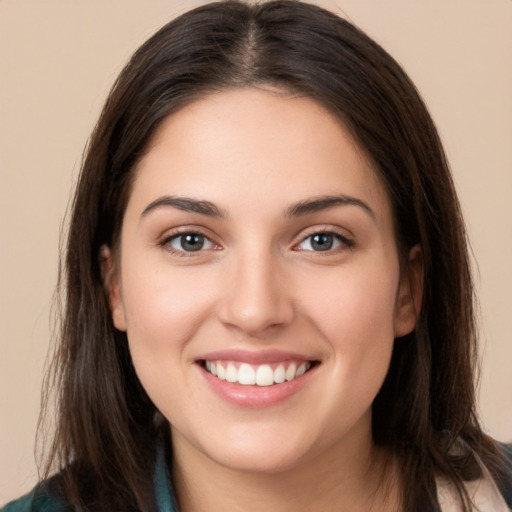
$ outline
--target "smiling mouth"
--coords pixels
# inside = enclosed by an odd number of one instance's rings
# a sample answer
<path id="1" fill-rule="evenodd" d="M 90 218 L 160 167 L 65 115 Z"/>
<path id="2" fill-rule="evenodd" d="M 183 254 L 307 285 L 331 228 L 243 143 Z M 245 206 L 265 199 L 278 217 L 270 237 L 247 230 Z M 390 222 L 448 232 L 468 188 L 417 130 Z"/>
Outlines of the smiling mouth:
<path id="1" fill-rule="evenodd" d="M 302 376 L 319 362 L 314 361 L 293 361 L 278 363 L 256 365 L 252 364 L 227 361 L 202 360 L 202 366 L 207 372 L 221 380 L 246 386 L 270 386 L 292 381 Z"/>

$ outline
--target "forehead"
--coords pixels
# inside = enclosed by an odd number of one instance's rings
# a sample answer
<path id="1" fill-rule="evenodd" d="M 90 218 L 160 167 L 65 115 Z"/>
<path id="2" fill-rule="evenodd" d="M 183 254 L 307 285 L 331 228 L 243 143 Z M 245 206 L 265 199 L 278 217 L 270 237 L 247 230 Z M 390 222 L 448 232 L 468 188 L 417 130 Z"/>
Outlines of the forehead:
<path id="1" fill-rule="evenodd" d="M 168 117 L 156 131 L 146 153 L 137 166 L 133 192 L 148 201 L 163 193 L 206 198 L 222 206 L 235 196 L 269 206 L 297 202 L 303 195 L 318 196 L 336 193 L 361 196 L 376 203 L 376 208 L 388 208 L 388 198 L 378 176 L 369 160 L 339 119 L 312 98 L 294 96 L 277 91 L 243 88 L 214 93 L 190 104 Z"/>

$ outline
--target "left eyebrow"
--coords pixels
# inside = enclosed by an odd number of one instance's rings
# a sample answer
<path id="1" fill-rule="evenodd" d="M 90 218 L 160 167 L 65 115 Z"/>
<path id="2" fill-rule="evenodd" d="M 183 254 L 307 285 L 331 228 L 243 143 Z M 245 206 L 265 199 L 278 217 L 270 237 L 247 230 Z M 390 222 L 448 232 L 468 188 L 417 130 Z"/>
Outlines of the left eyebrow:
<path id="1" fill-rule="evenodd" d="M 292 205 L 286 209 L 285 214 L 286 217 L 297 217 L 321 211 L 332 208 L 336 206 L 356 206 L 361 208 L 371 216 L 374 221 L 376 217 L 374 210 L 365 202 L 360 199 L 341 194 L 339 195 L 331 195 L 316 197 L 304 200 Z"/>
<path id="2" fill-rule="evenodd" d="M 152 211 L 164 207 L 170 207 L 185 211 L 192 212 L 212 217 L 221 218 L 226 218 L 226 213 L 221 210 L 213 203 L 209 201 L 184 197 L 170 196 L 163 196 L 150 203 L 142 212 L 141 217 L 145 216 Z"/>

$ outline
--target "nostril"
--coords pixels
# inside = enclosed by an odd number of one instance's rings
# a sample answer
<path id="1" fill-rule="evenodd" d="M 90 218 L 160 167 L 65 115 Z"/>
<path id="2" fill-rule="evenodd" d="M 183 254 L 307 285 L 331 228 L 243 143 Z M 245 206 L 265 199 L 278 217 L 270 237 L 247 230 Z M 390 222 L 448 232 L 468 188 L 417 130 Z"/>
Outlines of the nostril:
<path id="1" fill-rule="evenodd" d="M 241 254 L 234 264 L 234 271 L 229 284 L 224 291 L 224 296 L 219 305 L 219 317 L 222 322 L 252 336 L 256 336 L 263 331 L 270 329 L 274 330 L 289 324 L 293 319 L 294 311 L 287 287 L 277 269 L 279 262 L 274 259 L 266 244 L 264 249 L 257 250 L 252 243 L 252 248 Z"/>
<path id="2" fill-rule="evenodd" d="M 224 304 L 220 311 L 219 317 L 222 323 L 237 329 L 252 336 L 256 336 L 265 331 L 278 329 L 290 324 L 294 315 L 292 306 L 287 304 L 282 300 L 278 302 L 269 297 L 262 299 L 254 297 L 243 300 L 239 299 L 230 304 Z"/>

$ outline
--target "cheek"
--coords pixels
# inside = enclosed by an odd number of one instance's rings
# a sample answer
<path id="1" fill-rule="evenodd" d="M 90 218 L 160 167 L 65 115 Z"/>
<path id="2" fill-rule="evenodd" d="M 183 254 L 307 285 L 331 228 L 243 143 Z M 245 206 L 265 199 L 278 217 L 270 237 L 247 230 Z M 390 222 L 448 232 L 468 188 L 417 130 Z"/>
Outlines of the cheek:
<path id="1" fill-rule="evenodd" d="M 127 261 L 126 268 L 139 269 L 132 273 L 127 272 L 123 279 L 122 291 L 127 323 L 127 333 L 135 365 L 151 361 L 162 364 L 164 354 L 177 352 L 182 357 L 186 357 L 186 353 L 181 354 L 199 327 L 211 313 L 211 308 L 215 301 L 212 287 L 208 285 L 208 273 L 192 268 L 182 268 L 178 271 L 170 266 L 139 264 L 135 262 L 129 266 Z M 147 268 L 156 270 L 140 271 Z M 177 359 L 173 358 L 171 364 Z"/>
<path id="2" fill-rule="evenodd" d="M 377 266 L 366 266 L 364 272 L 357 271 L 349 272 L 340 271 L 338 277 L 332 276 L 330 282 L 315 288 L 316 292 L 311 293 L 304 307 L 309 311 L 309 317 L 328 346 L 332 356 L 328 360 L 333 376 L 332 389 L 337 391 L 344 400 L 349 399 L 356 410 L 363 404 L 370 405 L 381 386 L 388 369 L 394 342 L 394 309 L 398 272 L 392 265 L 385 272 Z"/>
<path id="3" fill-rule="evenodd" d="M 393 339 L 393 325 L 398 277 L 398 272 L 393 269 L 384 271 L 370 267 L 364 271 L 340 269 L 338 273 L 332 272 L 314 287 L 309 287 L 309 293 L 301 293 L 302 297 L 308 297 L 303 302 L 305 309 L 309 310 L 313 321 L 317 323 L 328 339 L 342 348 L 347 340 L 347 350 L 355 345 L 361 346 L 377 344 L 378 339 Z"/>
<path id="4" fill-rule="evenodd" d="M 141 271 L 141 269 L 153 268 L 157 265 L 145 265 L 133 266 L 126 264 L 125 268 L 138 269 L 133 272 L 127 272 L 123 281 L 123 293 L 127 322 L 127 334 L 130 353 L 134 367 L 142 385 L 155 405 L 171 422 L 175 421 L 176 411 L 188 411 L 194 415 L 193 404 L 198 403 L 194 398 L 196 391 L 187 379 L 186 370 L 193 361 L 192 352 L 197 331 L 208 322 L 215 301 L 207 275 L 195 268 L 177 270 L 162 264 L 158 270 Z M 168 392 L 175 389 L 180 389 L 179 393 Z"/>

